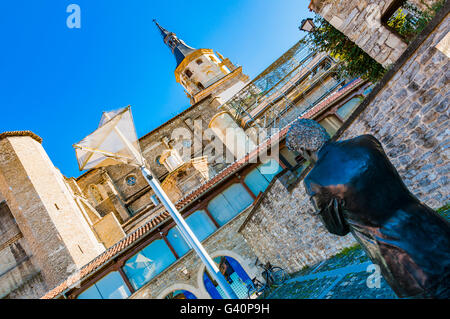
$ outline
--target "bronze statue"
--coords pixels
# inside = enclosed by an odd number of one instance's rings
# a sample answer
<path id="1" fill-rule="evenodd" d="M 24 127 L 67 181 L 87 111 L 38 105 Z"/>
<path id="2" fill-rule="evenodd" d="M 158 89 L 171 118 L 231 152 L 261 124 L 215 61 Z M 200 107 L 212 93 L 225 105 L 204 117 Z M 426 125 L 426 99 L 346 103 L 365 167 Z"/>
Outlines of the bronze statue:
<path id="1" fill-rule="evenodd" d="M 290 149 L 298 152 L 307 160 L 311 161 L 314 165 L 304 181 L 306 189 L 318 214 L 329 232 L 341 236 L 351 232 L 364 249 L 374 264 L 378 264 L 385 279 L 399 297 L 416 298 L 450 298 L 450 223 L 430 208 L 422 203 L 407 189 L 398 173 L 387 157 L 380 142 L 369 134 L 342 141 L 331 141 L 325 129 L 313 120 L 299 119 L 290 128 L 287 138 L 287 144 Z"/>

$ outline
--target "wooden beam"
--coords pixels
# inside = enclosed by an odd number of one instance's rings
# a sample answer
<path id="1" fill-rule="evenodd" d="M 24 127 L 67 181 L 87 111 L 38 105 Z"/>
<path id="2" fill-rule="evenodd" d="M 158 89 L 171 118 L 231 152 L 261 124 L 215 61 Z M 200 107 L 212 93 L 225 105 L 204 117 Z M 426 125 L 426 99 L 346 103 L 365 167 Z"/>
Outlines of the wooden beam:
<path id="1" fill-rule="evenodd" d="M 131 293 L 132 295 L 135 291 L 135 290 L 128 278 L 124 272 L 122 267 L 121 265 L 118 269 L 119 272 L 123 280 L 127 286 Z"/>

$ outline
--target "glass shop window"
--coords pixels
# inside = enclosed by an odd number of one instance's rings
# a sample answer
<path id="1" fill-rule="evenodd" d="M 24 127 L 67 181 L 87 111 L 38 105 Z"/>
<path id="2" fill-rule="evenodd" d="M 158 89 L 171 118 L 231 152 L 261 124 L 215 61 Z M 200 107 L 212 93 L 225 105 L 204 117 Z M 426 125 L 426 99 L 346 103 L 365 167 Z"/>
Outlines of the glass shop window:
<path id="1" fill-rule="evenodd" d="M 344 121 L 348 119 L 352 113 L 356 108 L 363 100 L 363 97 L 357 97 L 353 98 L 344 104 L 340 107 L 338 109 L 336 112 Z"/>
<path id="2" fill-rule="evenodd" d="M 131 295 L 131 293 L 126 285 L 123 280 L 119 272 L 115 271 L 108 274 L 78 296 L 77 299 L 125 299 Z"/>
<path id="3" fill-rule="evenodd" d="M 319 122 L 319 124 L 323 126 L 330 136 L 332 136 L 338 131 L 342 124 L 342 123 L 335 115 L 331 115 L 329 116 L 328 116 Z"/>
<path id="4" fill-rule="evenodd" d="M 234 184 L 211 200 L 208 205 L 208 209 L 213 217 L 218 223 L 221 226 L 225 224 L 243 210 L 249 206 L 253 203 L 253 199 L 243 186 L 240 184 Z"/>
<path id="5" fill-rule="evenodd" d="M 204 210 L 200 210 L 193 213 L 185 219 L 187 223 L 199 240 L 202 241 L 215 232 L 217 228 L 208 216 Z M 168 240 L 176 252 L 180 257 L 187 253 L 190 249 L 190 248 L 180 233 L 178 227 L 174 227 L 168 231 L 167 238 Z"/>
<path id="6" fill-rule="evenodd" d="M 231 206 L 238 212 L 242 211 L 248 207 L 253 203 L 253 199 L 246 189 L 240 184 L 234 184 L 228 188 L 224 191 L 222 193 L 226 199 L 230 202 Z"/>
<path id="7" fill-rule="evenodd" d="M 137 290 L 165 269 L 174 262 L 177 260 L 163 239 L 159 239 L 154 241 L 127 261 L 124 266 L 123 269 L 126 275 L 135 289 Z"/>
<path id="8" fill-rule="evenodd" d="M 254 168 L 249 174 L 248 173 L 244 179 L 245 184 L 248 186 L 255 196 L 258 196 L 260 192 L 264 192 L 264 191 L 270 183 L 267 180 L 260 172 L 257 168 Z"/>
<path id="9" fill-rule="evenodd" d="M 293 167 L 297 166 L 298 163 L 297 158 L 299 154 L 296 152 L 290 150 L 286 147 L 284 147 L 279 150 L 280 154 L 287 162 L 291 167 Z"/>
<path id="10" fill-rule="evenodd" d="M 257 168 L 266 179 L 270 182 L 277 174 L 283 170 L 283 169 L 276 160 L 272 159 L 258 166 Z"/>
<path id="11" fill-rule="evenodd" d="M 260 165 L 250 172 L 244 179 L 245 184 L 247 185 L 256 197 L 261 191 L 262 193 L 266 189 L 270 182 L 279 172 L 283 170 L 281 166 L 280 166 L 276 160 L 270 159 L 269 161 Z"/>

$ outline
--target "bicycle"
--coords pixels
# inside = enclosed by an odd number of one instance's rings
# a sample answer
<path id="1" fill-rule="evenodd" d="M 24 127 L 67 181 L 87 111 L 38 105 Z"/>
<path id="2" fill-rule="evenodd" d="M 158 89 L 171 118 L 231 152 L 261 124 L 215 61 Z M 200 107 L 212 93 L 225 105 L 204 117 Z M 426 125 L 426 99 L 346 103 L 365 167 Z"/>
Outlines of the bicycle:
<path id="1" fill-rule="evenodd" d="M 255 264 L 257 267 L 262 269 L 262 276 L 266 282 L 264 284 L 255 277 L 254 277 L 249 285 L 247 285 L 247 292 L 249 300 L 256 293 L 258 298 L 262 294 L 263 300 L 267 297 L 272 289 L 273 288 L 282 284 L 287 280 L 289 276 L 285 270 L 280 267 L 272 266 L 269 261 L 266 264 L 258 263 L 258 259 L 256 259 Z"/>

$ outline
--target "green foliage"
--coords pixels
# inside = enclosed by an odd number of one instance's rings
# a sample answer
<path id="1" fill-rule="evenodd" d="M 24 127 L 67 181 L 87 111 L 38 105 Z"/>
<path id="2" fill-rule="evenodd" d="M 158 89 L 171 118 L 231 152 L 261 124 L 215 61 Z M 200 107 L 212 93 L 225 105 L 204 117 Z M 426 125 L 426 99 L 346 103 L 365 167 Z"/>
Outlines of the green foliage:
<path id="1" fill-rule="evenodd" d="M 309 42 L 318 51 L 326 52 L 343 63 L 337 68 L 337 78 L 349 78 L 359 77 L 374 83 L 381 79 L 386 71 L 383 67 L 343 34 L 324 19 L 317 15 L 314 20 L 316 27 L 305 39 L 305 42 Z M 437 11 L 444 5 L 445 1 L 441 0 L 429 7 L 423 12 L 407 2 L 399 9 L 394 14 L 387 22 L 390 27 L 395 30 L 408 42 L 412 40 L 417 34 L 421 32 L 434 16 Z"/>
<path id="2" fill-rule="evenodd" d="M 360 244 L 356 244 L 356 245 L 349 247 L 344 248 L 344 249 L 334 256 L 335 257 L 342 257 L 348 255 L 354 251 L 361 249 L 361 245 Z"/>
<path id="3" fill-rule="evenodd" d="M 416 29 L 416 25 L 413 21 L 415 20 L 410 19 L 402 8 L 396 11 L 396 13 L 388 20 L 387 24 L 393 29 L 397 31 L 399 35 L 400 35 L 407 41 L 408 41 L 415 36 Z"/>
<path id="4" fill-rule="evenodd" d="M 349 78 L 360 77 L 374 83 L 378 81 L 383 75 L 385 71 L 383 67 L 344 35 L 344 34 L 335 28 L 323 18 L 317 15 L 314 20 L 316 28 L 305 37 L 305 42 L 309 42 L 318 51 L 326 52 L 335 58 L 343 62 L 337 69 L 337 77 L 340 78 L 351 77 Z"/>
<path id="5" fill-rule="evenodd" d="M 416 35 L 420 33 L 431 20 L 439 9 L 444 5 L 445 1 L 441 0 L 428 7 L 426 10 L 422 11 L 413 5 L 407 2 L 393 14 L 393 15 L 387 22 L 388 26 L 395 30 L 404 40 L 408 43 L 414 39 Z"/>
<path id="6" fill-rule="evenodd" d="M 442 212 L 446 212 L 444 211 L 450 210 L 450 203 L 447 203 L 447 204 L 437 209 L 436 212 L 440 213 Z"/>

